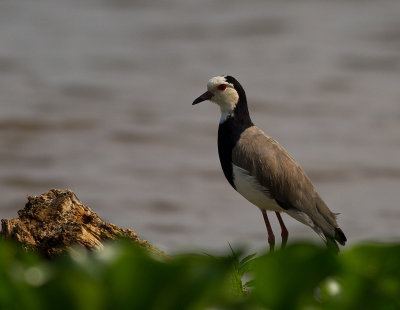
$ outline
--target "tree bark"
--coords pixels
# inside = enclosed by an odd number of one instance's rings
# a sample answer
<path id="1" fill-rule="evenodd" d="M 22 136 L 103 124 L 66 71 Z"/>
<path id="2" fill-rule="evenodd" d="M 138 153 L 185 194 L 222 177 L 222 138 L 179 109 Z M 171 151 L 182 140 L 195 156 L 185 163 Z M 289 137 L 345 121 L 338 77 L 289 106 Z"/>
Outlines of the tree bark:
<path id="1" fill-rule="evenodd" d="M 65 190 L 51 189 L 51 190 L 38 196 L 28 196 L 28 201 L 23 209 L 18 211 L 19 217 L 10 220 L 6 219 L 1 220 L 2 229 L 0 233 L 3 237 L 13 239 L 21 243 L 23 247 L 37 251 L 46 257 L 50 258 L 58 255 L 67 250 L 71 250 L 74 246 L 79 245 L 91 250 L 103 248 L 104 241 L 122 238 L 130 239 L 136 244 L 147 249 L 152 252 L 165 256 L 167 255 L 151 245 L 146 241 L 141 241 L 132 229 L 124 229 L 110 223 L 106 223 L 95 213 L 88 207 L 81 203 L 75 194 L 69 190 Z"/>

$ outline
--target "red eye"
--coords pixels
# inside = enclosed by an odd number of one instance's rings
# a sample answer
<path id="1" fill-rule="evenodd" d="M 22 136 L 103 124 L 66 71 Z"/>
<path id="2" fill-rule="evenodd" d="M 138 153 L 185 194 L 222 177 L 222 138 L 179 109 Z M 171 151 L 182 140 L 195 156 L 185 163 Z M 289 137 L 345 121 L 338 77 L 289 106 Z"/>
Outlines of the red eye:
<path id="1" fill-rule="evenodd" d="M 218 85 L 217 89 L 218 87 L 218 90 L 223 91 L 226 89 L 227 85 L 225 84 L 222 84 Z"/>

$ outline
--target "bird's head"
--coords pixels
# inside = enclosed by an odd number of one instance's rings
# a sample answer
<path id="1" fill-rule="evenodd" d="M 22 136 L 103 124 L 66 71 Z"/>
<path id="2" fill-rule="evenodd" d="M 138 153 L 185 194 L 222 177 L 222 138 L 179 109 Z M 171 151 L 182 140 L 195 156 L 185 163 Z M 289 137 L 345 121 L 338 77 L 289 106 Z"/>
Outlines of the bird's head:
<path id="1" fill-rule="evenodd" d="M 207 91 L 193 101 L 192 106 L 203 101 L 208 100 L 213 102 L 220 106 L 221 112 L 221 118 L 220 123 L 222 123 L 230 117 L 236 116 L 234 117 L 245 119 L 245 121 L 251 123 L 248 111 L 247 104 L 246 95 L 242 86 L 233 76 L 217 76 L 210 79 L 207 84 Z"/>
<path id="2" fill-rule="evenodd" d="M 193 106 L 194 105 L 206 100 L 210 100 L 220 106 L 221 112 L 225 113 L 229 113 L 233 111 L 237 104 L 239 100 L 239 94 L 234 84 L 241 86 L 233 77 L 227 76 L 217 76 L 210 79 L 207 84 L 207 91 L 192 102 Z"/>

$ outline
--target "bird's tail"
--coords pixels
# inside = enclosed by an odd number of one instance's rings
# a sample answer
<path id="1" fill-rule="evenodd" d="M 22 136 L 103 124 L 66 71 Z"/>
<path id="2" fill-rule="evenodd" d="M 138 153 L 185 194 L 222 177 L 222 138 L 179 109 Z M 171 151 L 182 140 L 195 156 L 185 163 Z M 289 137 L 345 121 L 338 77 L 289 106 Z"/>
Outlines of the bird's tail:
<path id="1" fill-rule="evenodd" d="M 334 239 L 338 242 L 343 246 L 344 246 L 347 240 L 346 236 L 345 235 L 342 230 L 338 227 L 336 227 L 335 230 L 335 234 Z"/>
<path id="2" fill-rule="evenodd" d="M 324 233 L 324 235 L 327 247 L 333 250 L 337 253 L 339 252 L 339 248 L 337 242 L 343 246 L 344 246 L 347 240 L 347 239 L 342 230 L 338 227 L 336 229 L 335 227 L 335 232 L 334 237 L 325 235 Z"/>
<path id="3" fill-rule="evenodd" d="M 294 208 L 291 208 L 285 211 L 292 217 L 310 227 L 324 240 L 329 248 L 334 248 L 338 253 L 339 249 L 337 242 L 344 246 L 347 240 L 346 236 L 341 229 L 337 227 L 336 216 L 322 203 L 322 207 L 320 206 L 324 212 L 316 213 L 313 218 L 304 212 L 298 210 Z"/>

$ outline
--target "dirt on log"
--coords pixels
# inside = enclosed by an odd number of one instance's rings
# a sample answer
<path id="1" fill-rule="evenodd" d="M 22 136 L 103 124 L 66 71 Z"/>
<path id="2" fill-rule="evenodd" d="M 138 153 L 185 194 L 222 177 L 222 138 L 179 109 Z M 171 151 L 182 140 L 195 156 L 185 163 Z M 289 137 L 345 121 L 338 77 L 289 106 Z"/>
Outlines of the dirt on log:
<path id="1" fill-rule="evenodd" d="M 80 245 L 90 250 L 101 249 L 104 241 L 122 238 L 126 238 L 131 240 L 135 243 L 153 252 L 164 256 L 165 254 L 145 241 L 140 240 L 133 230 L 129 229 L 124 229 L 112 224 L 104 222 L 101 218 L 88 207 L 81 203 L 75 194 L 69 190 L 65 190 L 51 189 L 51 190 L 38 196 L 28 196 L 28 201 L 23 209 L 18 211 L 19 218 L 1 220 L 2 228 L 0 235 L 16 240 L 26 248 L 33 249 L 49 258 L 61 254 L 63 251 L 72 249 L 75 245 Z"/>

